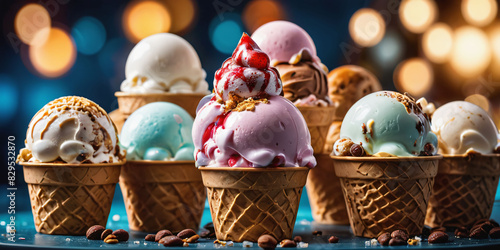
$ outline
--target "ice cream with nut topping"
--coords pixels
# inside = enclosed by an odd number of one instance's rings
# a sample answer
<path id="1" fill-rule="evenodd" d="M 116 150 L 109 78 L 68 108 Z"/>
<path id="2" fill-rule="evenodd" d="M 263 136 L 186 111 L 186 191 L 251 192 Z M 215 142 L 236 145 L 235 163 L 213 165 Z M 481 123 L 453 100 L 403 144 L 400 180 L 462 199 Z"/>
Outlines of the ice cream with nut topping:
<path id="1" fill-rule="evenodd" d="M 310 135 L 303 117 L 292 102 L 281 96 L 282 86 L 279 74 L 275 68 L 271 67 L 269 58 L 247 34 L 243 35 L 231 58 L 227 59 L 215 74 L 214 85 L 214 97 L 205 103 L 198 111 L 193 127 L 193 139 L 195 147 L 195 158 L 198 166 L 255 167 L 314 167 L 316 163 L 310 143 Z"/>
<path id="2" fill-rule="evenodd" d="M 439 152 L 443 154 L 459 155 L 469 153 L 491 154 L 495 152 L 500 153 L 500 146 L 497 141 L 498 135 L 498 131 L 493 121 L 489 115 L 485 110 L 478 106 L 469 102 L 463 101 L 454 101 L 446 104 L 435 110 L 432 117 L 432 131 L 436 134 L 439 141 Z"/>
<path id="3" fill-rule="evenodd" d="M 316 53 L 316 48 L 313 41 L 307 32 L 296 24 L 286 21 L 274 21 L 265 24 L 258 28 L 251 36 L 255 41 L 269 56 L 271 60 L 271 66 L 276 67 L 280 74 L 283 85 L 284 96 L 298 106 L 326 106 L 333 105 L 328 95 L 327 68 L 321 62 Z"/>
<path id="4" fill-rule="evenodd" d="M 361 156 L 365 155 L 384 156 L 426 156 L 435 155 L 437 151 L 437 136 L 431 131 L 429 119 L 412 97 L 405 94 L 389 91 L 379 91 L 366 96 L 361 99 L 352 106 L 347 113 L 342 123 L 340 134 L 340 138 L 334 145 L 333 154 L 348 156 L 346 155 Z"/>
<path id="5" fill-rule="evenodd" d="M 83 97 L 71 96 L 66 97 L 62 97 L 50 102 L 37 112 L 30 122 L 25 142 L 26 148 L 22 149 L 19 156 L 19 161 L 24 162 L 40 162 L 44 163 L 53 162 L 61 162 L 74 164 L 79 163 L 116 163 L 124 160 L 125 154 L 120 149 L 116 129 L 105 110 L 95 103 Z"/>

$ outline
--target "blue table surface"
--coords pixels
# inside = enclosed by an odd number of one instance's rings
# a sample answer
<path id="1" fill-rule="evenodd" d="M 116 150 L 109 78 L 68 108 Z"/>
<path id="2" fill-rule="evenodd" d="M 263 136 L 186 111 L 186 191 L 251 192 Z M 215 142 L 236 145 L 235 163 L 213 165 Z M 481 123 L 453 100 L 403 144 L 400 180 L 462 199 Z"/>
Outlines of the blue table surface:
<path id="1" fill-rule="evenodd" d="M 126 242 L 121 242 L 117 244 L 107 244 L 100 241 L 88 241 L 85 236 L 58 236 L 41 234 L 36 232 L 30 207 L 27 187 L 20 187 L 16 190 L 15 211 L 15 219 L 16 227 L 15 242 L 8 241 L 6 233 L 11 214 L 7 214 L 10 200 L 6 197 L 9 193 L 6 186 L 0 186 L 0 234 L 0 249 L 102 249 L 163 249 L 163 246 L 153 242 L 144 241 L 144 234 L 131 232 L 131 238 Z M 349 226 L 335 226 L 321 225 L 313 222 L 307 194 L 304 190 L 302 197 L 294 231 L 294 235 L 299 235 L 303 237 L 304 241 L 309 243 L 308 249 L 366 249 L 385 248 L 381 246 L 365 246 L 366 241 L 371 239 L 353 236 Z M 500 240 L 487 239 L 481 240 L 455 238 L 452 232 L 448 232 L 452 241 L 444 244 L 428 244 L 425 240 L 419 246 L 411 246 L 389 247 L 393 249 L 422 248 L 428 249 L 435 248 L 445 249 L 454 248 L 500 249 Z M 118 186 L 117 186 L 107 225 L 107 228 L 128 230 L 128 223 L 122 195 Z M 205 249 L 224 248 L 243 248 L 242 243 L 235 243 L 233 247 L 223 247 L 213 244 L 213 240 L 201 239 L 199 243 L 192 244 L 188 247 L 182 247 L 182 249 L 191 248 Z M 500 199 L 496 200 L 491 218 L 500 221 Z M 211 222 L 211 218 L 208 203 L 206 203 L 201 225 Z M 328 238 L 332 235 L 339 237 L 340 241 L 336 244 L 328 244 Z M 312 236 L 313 230 L 319 230 L 323 232 L 323 236 Z M 255 242 L 249 249 L 260 249 Z"/>

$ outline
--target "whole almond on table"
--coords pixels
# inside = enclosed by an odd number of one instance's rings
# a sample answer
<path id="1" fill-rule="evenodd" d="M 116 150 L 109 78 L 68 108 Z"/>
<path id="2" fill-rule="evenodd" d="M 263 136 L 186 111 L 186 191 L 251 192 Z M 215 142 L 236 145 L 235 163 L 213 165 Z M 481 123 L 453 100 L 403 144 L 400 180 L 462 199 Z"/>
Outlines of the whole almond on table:
<path id="1" fill-rule="evenodd" d="M 282 241 L 281 240 L 280 244 L 282 248 L 290 248 L 297 247 L 297 245 L 294 241 L 289 239 L 286 239 Z"/>
<path id="2" fill-rule="evenodd" d="M 177 234 L 178 237 L 182 239 L 189 238 L 194 235 L 196 235 L 196 232 L 192 229 L 185 229 L 181 231 Z"/>
<path id="3" fill-rule="evenodd" d="M 273 236 L 265 234 L 266 235 L 261 235 L 258 239 L 258 246 L 264 249 L 275 249 L 278 243 L 276 239 Z"/>
<path id="4" fill-rule="evenodd" d="M 391 237 L 389 233 L 382 233 L 382 234 L 378 236 L 377 241 L 383 246 L 388 246 L 389 244 L 390 239 L 391 241 Z"/>
<path id="5" fill-rule="evenodd" d="M 104 240 L 108 235 L 112 234 L 113 231 L 111 229 L 107 229 L 103 231 L 101 235 L 101 240 Z"/>
<path id="6" fill-rule="evenodd" d="M 429 237 L 428 238 L 428 242 L 432 244 L 443 243 L 449 242 L 448 241 L 449 236 L 444 232 L 440 231 L 434 231 L 436 232 L 431 233 Z"/>
<path id="7" fill-rule="evenodd" d="M 455 236 L 455 237 L 464 238 L 468 238 L 469 236 L 469 230 L 465 227 L 458 227 L 457 229 L 456 227 L 455 234 L 454 232 Z"/>
<path id="8" fill-rule="evenodd" d="M 331 236 L 328 240 L 329 243 L 338 243 L 339 242 L 339 238 L 335 236 Z"/>
<path id="9" fill-rule="evenodd" d="M 408 239 L 409 238 L 407 233 L 405 231 L 401 230 L 395 230 L 391 233 L 391 237 L 394 238 L 399 238 L 406 242 Z"/>
<path id="10" fill-rule="evenodd" d="M 407 245 L 407 241 L 406 241 L 399 237 L 395 237 L 397 238 L 391 238 L 389 241 L 389 246 L 396 246 L 403 245 Z"/>
<path id="11" fill-rule="evenodd" d="M 484 239 L 488 238 L 488 232 L 487 232 L 480 226 L 476 226 L 475 228 L 471 229 L 469 237 L 471 238 L 478 239 Z"/>
<path id="12" fill-rule="evenodd" d="M 94 225 L 87 230 L 86 235 L 87 239 L 92 240 L 101 240 L 101 236 L 102 232 L 106 229 L 103 226 L 99 225 Z"/>
<path id="13" fill-rule="evenodd" d="M 112 234 L 116 236 L 119 241 L 128 241 L 129 237 L 129 233 L 126 231 L 122 229 L 117 229 L 119 230 L 115 230 Z"/>
<path id="14" fill-rule="evenodd" d="M 157 232 L 155 238 L 155 242 L 159 242 L 163 237 L 173 235 L 171 231 L 169 230 L 161 230 Z"/>
<path id="15" fill-rule="evenodd" d="M 183 246 L 184 243 L 181 238 L 180 238 L 176 236 L 170 235 L 171 236 L 166 236 L 162 238 L 159 242 L 161 244 L 162 244 L 167 247 L 178 246 Z"/>
<path id="16" fill-rule="evenodd" d="M 145 241 L 150 241 L 154 242 L 155 240 L 155 236 L 157 235 L 153 234 L 149 234 L 145 236 Z"/>

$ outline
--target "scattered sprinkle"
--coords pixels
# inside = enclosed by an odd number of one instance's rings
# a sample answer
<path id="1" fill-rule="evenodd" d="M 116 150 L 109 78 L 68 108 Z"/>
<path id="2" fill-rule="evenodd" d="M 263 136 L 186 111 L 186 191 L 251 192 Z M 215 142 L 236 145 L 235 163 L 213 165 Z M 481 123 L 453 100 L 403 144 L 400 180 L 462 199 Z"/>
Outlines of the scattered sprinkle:
<path id="1" fill-rule="evenodd" d="M 377 239 L 373 238 L 375 239 L 371 239 L 370 242 L 371 246 L 377 246 L 378 244 L 378 243 Z"/>
<path id="2" fill-rule="evenodd" d="M 134 244 L 138 245 L 139 243 L 140 245 L 140 241 L 134 241 Z"/>
<path id="3" fill-rule="evenodd" d="M 365 241 L 365 247 L 370 247 L 371 245 L 371 241 Z"/>
<path id="4" fill-rule="evenodd" d="M 253 242 L 247 241 L 243 241 L 243 247 L 253 247 Z"/>
<path id="5" fill-rule="evenodd" d="M 20 237 L 17 239 L 21 240 L 25 240 L 25 238 L 24 237 Z"/>
<path id="6" fill-rule="evenodd" d="M 232 241 L 227 241 L 226 244 L 226 246 L 234 246 L 234 242 Z"/>
<path id="7" fill-rule="evenodd" d="M 183 120 L 178 114 L 174 114 L 174 118 L 178 124 L 180 124 L 184 121 Z"/>
<path id="8" fill-rule="evenodd" d="M 64 239 L 68 242 L 72 240 L 69 238 Z"/>
<path id="9" fill-rule="evenodd" d="M 116 214 L 114 216 L 113 214 L 112 220 L 115 221 L 119 221 L 120 219 L 120 215 Z"/>
<path id="10" fill-rule="evenodd" d="M 6 224 L 6 222 L 5 221 L 1 221 L 0 224 L 0 226 L 5 226 Z"/>
<path id="11" fill-rule="evenodd" d="M 309 244 L 305 242 L 300 242 L 297 244 L 297 248 L 308 248 Z"/>

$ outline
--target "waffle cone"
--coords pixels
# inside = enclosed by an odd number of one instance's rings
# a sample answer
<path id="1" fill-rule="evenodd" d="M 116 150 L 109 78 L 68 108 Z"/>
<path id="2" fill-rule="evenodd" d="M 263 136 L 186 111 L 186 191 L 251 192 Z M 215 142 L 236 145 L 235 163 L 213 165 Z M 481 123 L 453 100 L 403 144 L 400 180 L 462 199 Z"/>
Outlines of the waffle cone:
<path id="1" fill-rule="evenodd" d="M 315 154 L 323 153 L 324 148 L 326 141 L 329 128 L 332 122 L 336 119 L 335 115 L 336 111 L 336 107 L 331 106 L 325 107 L 310 107 L 300 106 L 297 107 L 303 116 L 307 124 L 311 137 L 311 145 L 313 148 Z"/>
<path id="2" fill-rule="evenodd" d="M 489 219 L 491 215 L 500 174 L 500 155 L 475 155 L 471 157 L 461 156 L 444 156 L 440 162 L 438 171 L 433 188 L 433 193 L 430 199 L 425 224 L 433 227 L 440 226 L 450 227 L 471 226 L 477 221 L 481 219 Z"/>
<path id="3" fill-rule="evenodd" d="M 94 225 L 106 226 L 115 190 L 115 186 L 119 179 L 121 163 L 113 164 L 81 164 L 75 165 L 71 164 L 29 163 L 22 163 L 24 172 L 24 178 L 28 186 L 33 216 L 37 232 L 45 234 L 70 235 L 85 235 L 88 228 Z"/>
<path id="4" fill-rule="evenodd" d="M 187 111 L 194 118 L 196 114 L 196 109 L 199 102 L 206 94 L 190 93 L 150 93 L 146 94 L 117 92 L 115 94 L 118 100 L 118 104 L 120 112 L 127 117 L 136 110 L 141 107 L 149 103 L 156 102 L 160 102 L 160 101 L 173 103 L 181 107 Z"/>
<path id="5" fill-rule="evenodd" d="M 204 184 L 207 188 L 209 202 L 216 235 L 218 240 L 231 240 L 236 242 L 249 241 L 256 242 L 262 234 L 270 234 L 278 240 L 291 239 L 300 199 L 309 169 L 305 167 L 273 168 L 239 168 L 217 167 L 200 167 Z"/>
<path id="6" fill-rule="evenodd" d="M 306 188 L 311 208 L 312 216 L 315 221 L 322 224 L 336 224 L 345 225 L 349 224 L 346 206 L 341 188 L 340 179 L 336 176 L 332 160 L 329 155 L 325 154 L 314 155 L 317 160 L 317 164 L 315 168 L 310 170 L 307 180 Z"/>
<path id="7" fill-rule="evenodd" d="M 352 230 L 356 236 L 370 237 L 376 237 L 383 232 L 390 232 L 397 229 L 404 229 L 411 235 L 421 235 L 428 203 L 434 182 L 434 178 L 437 173 L 439 156 L 423 157 L 345 157 L 333 156 L 336 175 L 340 178 Z"/>
<path id="8" fill-rule="evenodd" d="M 189 228 L 196 230 L 198 229 L 204 208 L 206 193 L 201 178 L 200 171 L 196 169 L 193 161 L 174 161 L 170 162 L 160 161 L 128 161 L 122 168 L 120 176 L 120 184 L 126 208 L 130 229 L 138 231 L 155 233 L 160 230 L 164 229 L 168 229 L 174 232 L 178 232 L 184 229 Z"/>

